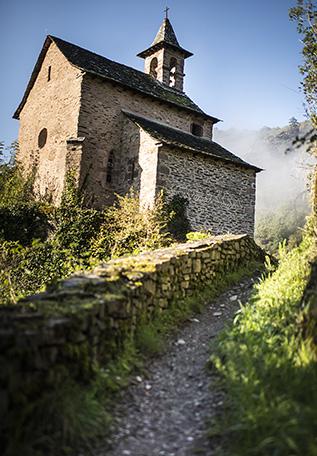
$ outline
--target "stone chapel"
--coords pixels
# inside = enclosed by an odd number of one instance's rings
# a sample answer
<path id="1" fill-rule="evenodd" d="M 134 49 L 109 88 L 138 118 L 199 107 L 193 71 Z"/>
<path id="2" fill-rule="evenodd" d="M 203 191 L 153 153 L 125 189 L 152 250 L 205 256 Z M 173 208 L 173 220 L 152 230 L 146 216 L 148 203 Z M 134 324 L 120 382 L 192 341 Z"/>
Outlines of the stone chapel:
<path id="1" fill-rule="evenodd" d="M 141 206 L 152 205 L 158 192 L 163 188 L 168 199 L 176 195 L 188 199 L 187 216 L 193 229 L 209 229 L 218 234 L 227 233 L 247 233 L 253 235 L 254 225 L 256 174 L 260 169 L 246 162 L 213 141 L 213 127 L 219 120 L 200 109 L 184 92 L 184 61 L 194 54 L 180 46 L 170 21 L 166 16 L 150 47 L 138 54 L 144 61 L 144 72 L 113 61 L 51 35 L 47 36 L 31 76 L 22 100 L 13 117 L 20 120 L 19 141 L 19 161 L 28 169 L 36 163 L 36 185 L 40 195 L 49 195 L 54 203 L 58 205 L 63 190 L 66 173 L 71 170 L 75 173 L 78 184 L 84 191 L 91 206 L 100 207 L 112 203 L 116 194 L 125 195 L 132 186 L 138 191 Z"/>

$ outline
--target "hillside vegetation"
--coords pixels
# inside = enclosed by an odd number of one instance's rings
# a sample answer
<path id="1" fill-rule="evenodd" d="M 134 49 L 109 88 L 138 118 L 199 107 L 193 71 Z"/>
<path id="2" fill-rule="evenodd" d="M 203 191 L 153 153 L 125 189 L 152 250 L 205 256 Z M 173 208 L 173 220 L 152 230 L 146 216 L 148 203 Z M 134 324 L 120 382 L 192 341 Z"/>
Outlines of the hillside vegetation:
<path id="1" fill-rule="evenodd" d="M 57 280 L 68 276 L 76 270 L 92 268 L 99 261 L 162 247 L 167 245 L 173 240 L 167 229 L 175 213 L 172 208 L 165 205 L 162 194 L 158 197 L 154 208 L 140 212 L 138 198 L 132 193 L 124 197 L 118 197 L 116 204 L 101 211 L 85 208 L 82 197 L 77 191 L 72 174 L 68 176 L 60 207 L 56 208 L 43 201 L 37 201 L 33 192 L 33 173 L 25 179 L 19 166 L 3 164 L 0 168 L 0 288 L 1 304 L 15 304 L 21 297 L 38 292 Z"/>

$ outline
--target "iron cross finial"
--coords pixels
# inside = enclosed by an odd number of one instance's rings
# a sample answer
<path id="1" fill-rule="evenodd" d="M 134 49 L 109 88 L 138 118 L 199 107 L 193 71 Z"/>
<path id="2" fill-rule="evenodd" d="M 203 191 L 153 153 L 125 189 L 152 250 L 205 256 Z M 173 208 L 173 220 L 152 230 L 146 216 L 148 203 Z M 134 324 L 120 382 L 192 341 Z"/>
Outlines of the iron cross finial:
<path id="1" fill-rule="evenodd" d="M 170 8 L 166 6 L 165 11 L 164 9 L 165 14 L 165 18 L 168 19 L 168 12 L 170 9 Z"/>

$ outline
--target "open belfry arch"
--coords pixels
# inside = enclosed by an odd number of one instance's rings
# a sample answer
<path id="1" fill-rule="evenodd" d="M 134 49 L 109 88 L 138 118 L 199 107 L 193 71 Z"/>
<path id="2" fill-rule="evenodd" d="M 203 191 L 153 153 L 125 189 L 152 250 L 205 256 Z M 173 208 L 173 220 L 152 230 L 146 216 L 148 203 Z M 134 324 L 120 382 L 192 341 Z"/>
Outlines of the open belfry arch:
<path id="1" fill-rule="evenodd" d="M 220 119 L 206 113 L 190 99 L 184 90 L 184 70 L 185 60 L 194 55 L 180 45 L 170 21 L 166 14 L 152 44 L 137 55 L 144 59 L 144 71 L 140 71 L 107 58 L 51 35 L 47 36 L 21 102 L 13 117 L 20 120 L 19 141 L 19 159 L 26 169 L 36 166 L 36 190 L 51 199 L 55 204 L 59 204 L 67 172 L 71 170 L 75 173 L 78 184 L 84 191 L 87 205 L 98 207 L 112 204 L 116 194 L 125 195 L 132 186 L 138 192 L 141 205 L 152 206 L 160 189 L 165 189 L 166 199 L 181 197 L 187 201 L 187 216 L 193 229 L 209 229 L 218 234 L 227 232 L 254 234 L 255 181 L 258 168 L 246 162 L 213 141 L 213 127 Z"/>

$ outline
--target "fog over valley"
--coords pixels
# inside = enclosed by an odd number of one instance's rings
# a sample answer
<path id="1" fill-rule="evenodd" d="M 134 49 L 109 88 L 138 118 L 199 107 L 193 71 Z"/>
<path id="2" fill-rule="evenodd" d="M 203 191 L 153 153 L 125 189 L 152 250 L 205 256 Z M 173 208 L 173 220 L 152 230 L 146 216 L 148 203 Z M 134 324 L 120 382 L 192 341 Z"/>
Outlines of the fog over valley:
<path id="1" fill-rule="evenodd" d="M 257 199 L 256 210 L 257 216 L 271 212 L 276 212 L 281 206 L 290 205 L 296 210 L 307 206 L 307 214 L 309 210 L 309 175 L 312 171 L 314 160 L 307 150 L 307 146 L 303 145 L 299 146 L 299 143 L 293 144 L 297 137 L 301 138 L 312 130 L 309 122 L 298 123 L 293 117 L 289 125 L 282 128 L 273 128 L 265 127 L 257 131 L 232 129 L 226 130 L 215 129 L 214 140 L 246 161 L 263 169 L 263 171 L 257 174 Z"/>

